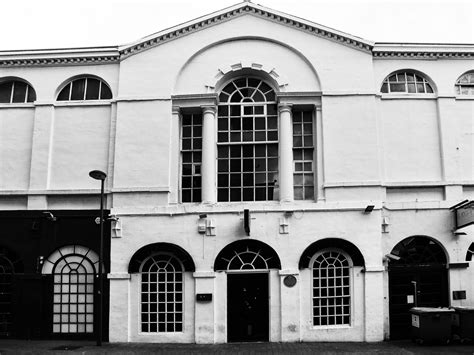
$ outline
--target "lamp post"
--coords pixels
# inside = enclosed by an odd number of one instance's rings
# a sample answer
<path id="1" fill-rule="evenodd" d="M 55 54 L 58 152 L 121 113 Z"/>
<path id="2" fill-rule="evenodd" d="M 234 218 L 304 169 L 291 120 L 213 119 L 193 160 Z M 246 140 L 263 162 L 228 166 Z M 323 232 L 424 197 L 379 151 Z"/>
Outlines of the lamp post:
<path id="1" fill-rule="evenodd" d="M 103 263 L 103 242 L 104 236 L 103 229 L 104 219 L 103 215 L 104 207 L 104 184 L 107 174 L 99 170 L 94 170 L 89 172 L 89 176 L 94 179 L 101 181 L 100 208 L 100 237 L 99 260 L 99 271 L 98 275 L 99 285 L 99 301 L 98 310 L 97 314 L 99 315 L 97 325 L 98 325 L 97 336 L 97 346 L 102 346 L 102 337 L 103 299 L 103 271 L 102 267 Z"/>

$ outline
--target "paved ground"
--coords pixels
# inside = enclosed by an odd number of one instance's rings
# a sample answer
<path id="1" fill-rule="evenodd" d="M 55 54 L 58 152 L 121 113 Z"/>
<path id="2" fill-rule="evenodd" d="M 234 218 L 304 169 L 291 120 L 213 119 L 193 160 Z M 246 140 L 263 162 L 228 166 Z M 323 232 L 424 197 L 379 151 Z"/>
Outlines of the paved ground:
<path id="1" fill-rule="evenodd" d="M 399 341 L 375 343 L 238 343 L 214 345 L 179 344 L 155 344 L 133 343 L 103 343 L 103 347 L 97 347 L 94 342 L 74 341 L 34 341 L 0 340 L 0 354 L 105 354 L 122 354 L 126 355 L 137 354 L 235 354 L 243 355 L 252 354 L 371 354 L 463 354 L 474 355 L 474 344 L 428 345 L 418 345 L 408 341 Z"/>

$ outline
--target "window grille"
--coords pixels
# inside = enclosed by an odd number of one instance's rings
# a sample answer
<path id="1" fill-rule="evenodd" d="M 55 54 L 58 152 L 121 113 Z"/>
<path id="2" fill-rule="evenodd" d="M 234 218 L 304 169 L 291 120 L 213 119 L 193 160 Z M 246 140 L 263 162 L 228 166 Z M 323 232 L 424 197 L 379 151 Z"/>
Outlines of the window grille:
<path id="1" fill-rule="evenodd" d="M 217 135 L 218 147 L 218 201 L 261 201 L 278 199 L 275 193 L 278 173 L 278 125 L 277 108 L 274 90 L 262 80 L 254 78 L 240 78 L 226 85 L 219 96 L 218 115 L 218 131 Z"/>
<path id="2" fill-rule="evenodd" d="M 141 266 L 141 330 L 148 333 L 179 332 L 183 332 L 183 268 L 180 262 L 173 256 L 165 254 L 155 254 L 144 261 Z"/>
<path id="3" fill-rule="evenodd" d="M 58 101 L 72 101 L 95 100 L 108 100 L 112 99 L 112 94 L 110 89 L 106 83 L 103 80 L 91 77 L 86 77 L 73 80 L 66 85 L 60 92 L 57 98 Z"/>
<path id="4" fill-rule="evenodd" d="M 182 202 L 201 202 L 201 172 L 202 150 L 202 114 L 184 114 L 182 118 L 181 142 L 182 162 L 181 187 L 181 198 Z"/>
<path id="5" fill-rule="evenodd" d="M 23 103 L 32 102 L 36 100 L 36 94 L 33 88 L 28 84 L 24 82 L 15 80 L 13 81 L 7 81 L 0 84 L 0 103 Z"/>
<path id="6" fill-rule="evenodd" d="M 314 199 L 314 175 L 313 158 L 314 154 L 313 131 L 313 126 L 312 111 L 297 111 L 293 113 L 293 143 L 294 177 L 294 200 L 310 200 Z"/>
<path id="7" fill-rule="evenodd" d="M 94 281 L 95 269 L 92 261 L 84 255 L 72 254 L 64 256 L 56 262 L 53 271 L 54 282 L 53 305 L 53 333 L 93 333 L 94 327 Z"/>
<path id="8" fill-rule="evenodd" d="M 457 80 L 455 85 L 456 89 L 456 93 L 459 95 L 474 95 L 474 72 L 470 72 L 463 75 Z"/>
<path id="9" fill-rule="evenodd" d="M 13 277 L 15 272 L 22 271 L 21 266 L 19 270 L 18 260 L 15 255 L 5 248 L 0 248 L 0 337 L 10 337 L 13 333 L 13 313 L 12 309 L 14 304 L 13 297 Z M 15 266 L 15 261 L 17 265 Z"/>
<path id="10" fill-rule="evenodd" d="M 351 283 L 350 279 L 351 263 L 350 259 L 341 252 L 336 250 L 326 250 L 315 255 L 312 262 L 313 298 L 313 326 L 319 326 L 342 325 L 350 325 L 351 309 Z"/>
<path id="11" fill-rule="evenodd" d="M 434 93 L 433 89 L 430 83 L 423 77 L 413 72 L 398 72 L 400 73 L 393 74 L 386 78 L 383 83 L 381 89 L 381 93 Z"/>

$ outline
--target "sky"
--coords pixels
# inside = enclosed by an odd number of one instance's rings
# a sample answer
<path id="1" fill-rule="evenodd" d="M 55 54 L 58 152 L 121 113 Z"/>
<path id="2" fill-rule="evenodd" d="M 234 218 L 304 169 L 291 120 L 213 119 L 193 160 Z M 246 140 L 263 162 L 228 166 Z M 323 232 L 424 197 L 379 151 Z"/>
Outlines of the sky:
<path id="1" fill-rule="evenodd" d="M 240 0 L 81 0 L 77 1 L 65 0 L 3 0 L 1 6 L 0 35 L 0 50 L 63 48 L 123 45 L 168 28 L 238 3 Z M 252 2 L 366 39 L 377 42 L 468 43 L 474 44 L 474 0 L 252 0 Z"/>

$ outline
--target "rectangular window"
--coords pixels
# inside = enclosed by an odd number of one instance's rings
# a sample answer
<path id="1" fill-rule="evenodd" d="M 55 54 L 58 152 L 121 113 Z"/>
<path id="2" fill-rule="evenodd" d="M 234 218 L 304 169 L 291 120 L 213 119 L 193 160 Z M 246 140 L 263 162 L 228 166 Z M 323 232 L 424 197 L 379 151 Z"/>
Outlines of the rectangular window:
<path id="1" fill-rule="evenodd" d="M 201 202 L 201 176 L 202 142 L 202 113 L 196 114 L 184 114 L 182 118 L 181 133 L 181 156 L 182 160 L 181 167 L 181 198 L 182 202 Z"/>
<path id="2" fill-rule="evenodd" d="M 295 111 L 293 114 L 293 150 L 294 172 L 294 200 L 314 200 L 314 150 L 313 127 L 312 111 Z"/>
<path id="3" fill-rule="evenodd" d="M 217 169 L 218 201 L 265 201 L 277 199 L 275 189 L 278 176 L 278 119 L 276 109 L 276 104 L 246 102 L 242 103 L 219 105 L 218 112 L 218 150 Z"/>

